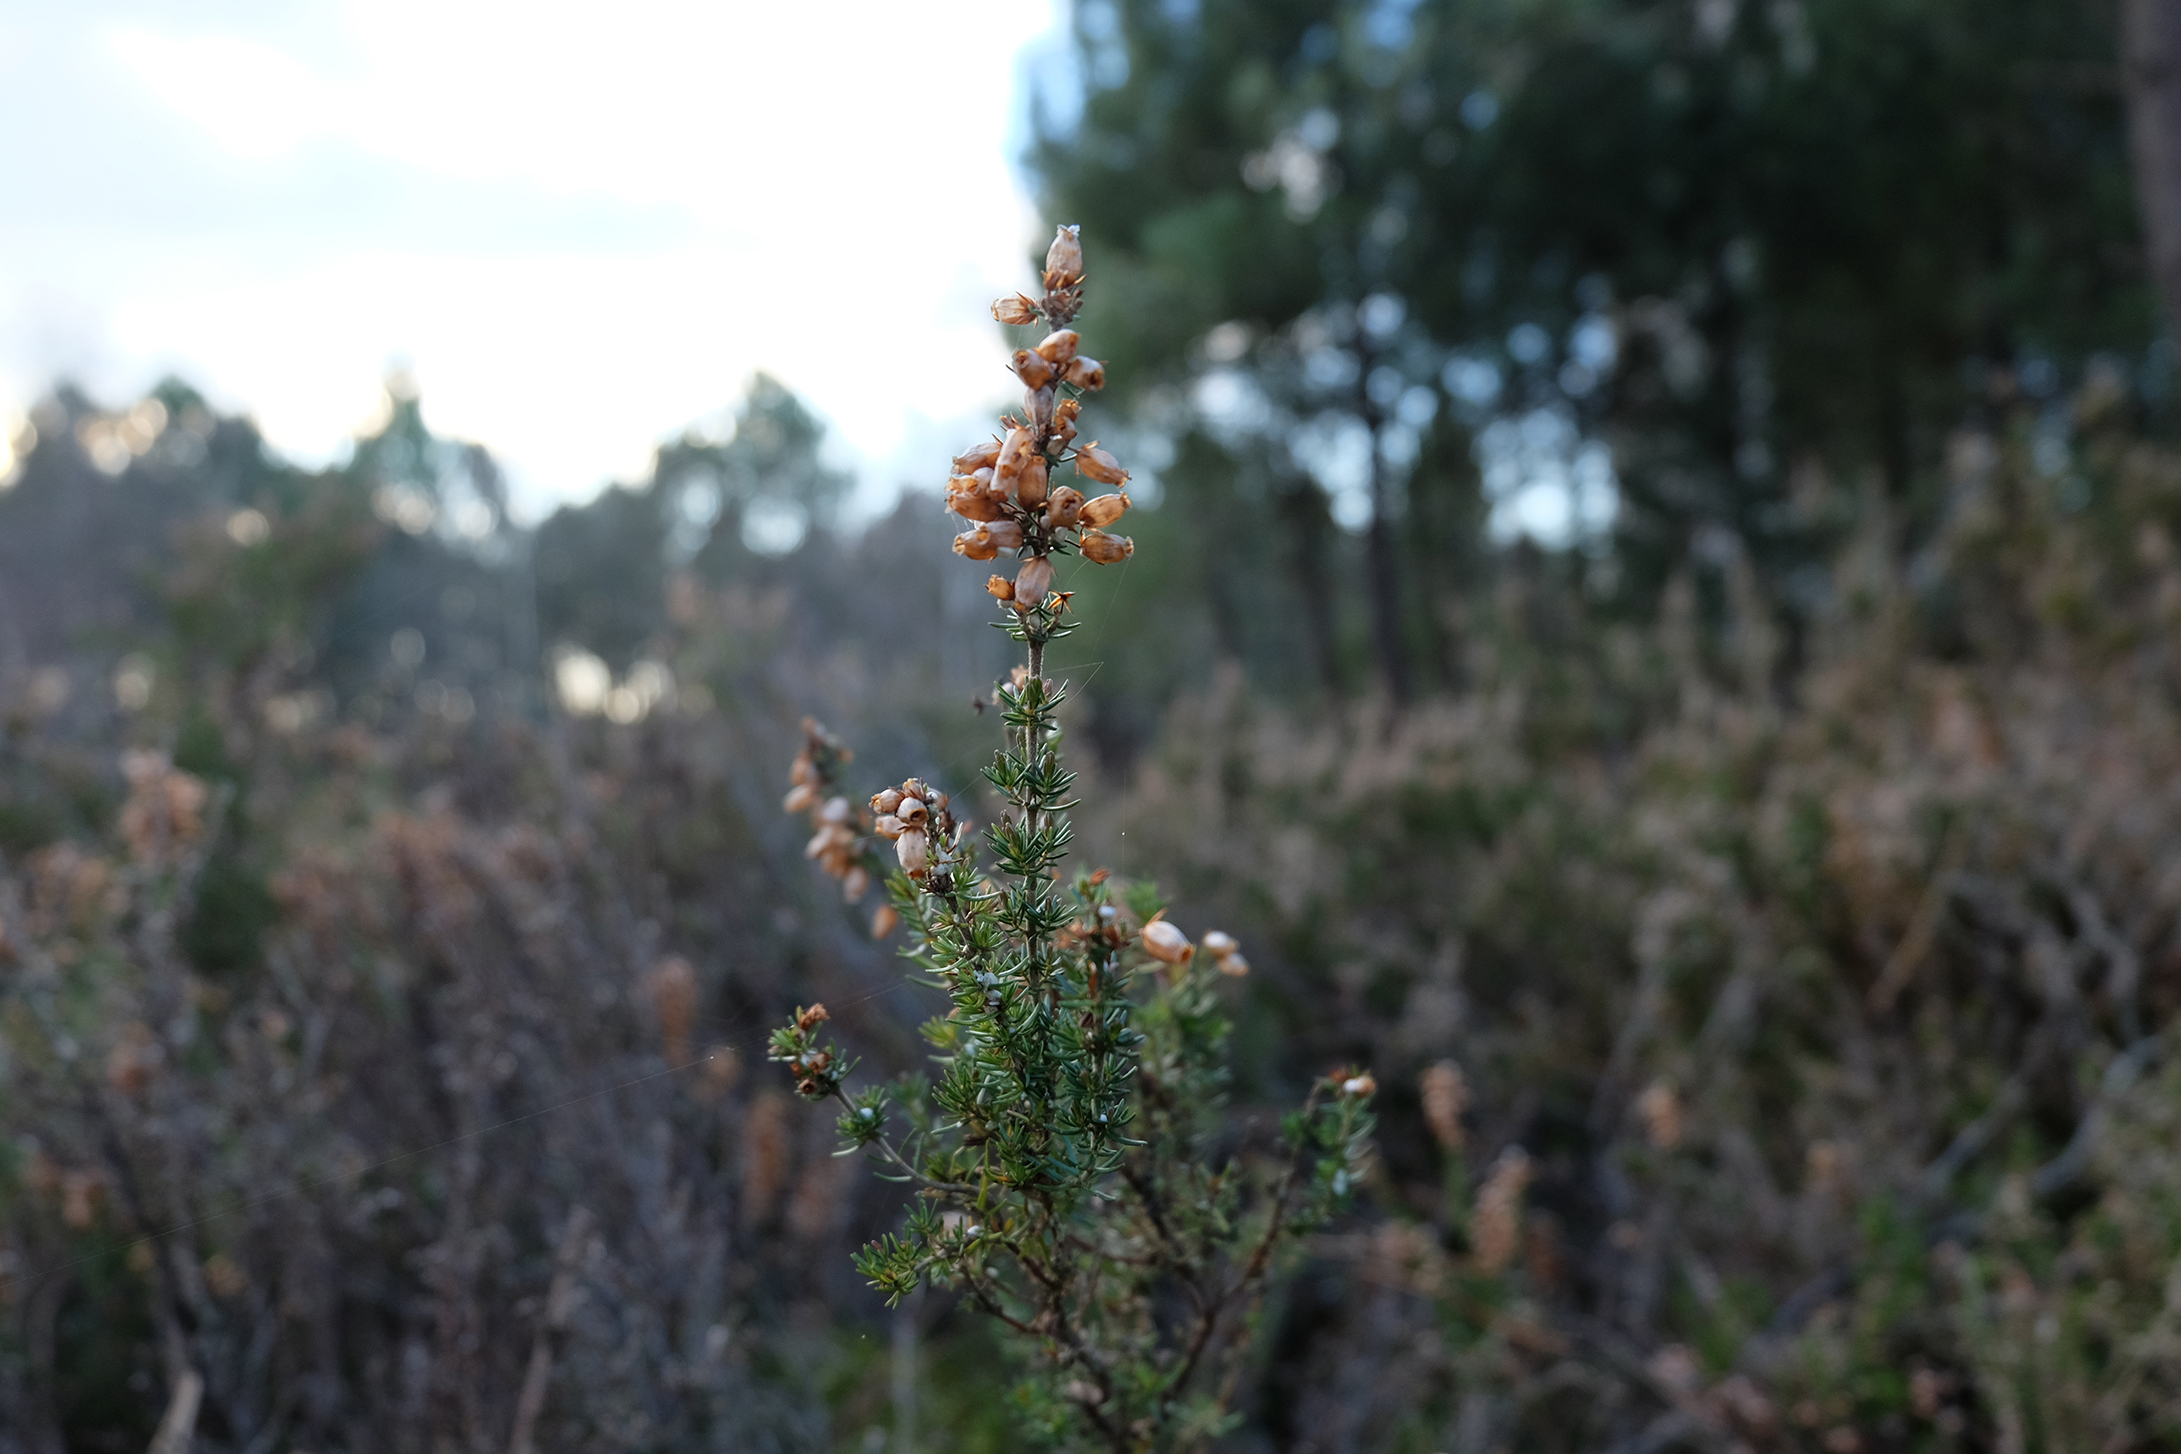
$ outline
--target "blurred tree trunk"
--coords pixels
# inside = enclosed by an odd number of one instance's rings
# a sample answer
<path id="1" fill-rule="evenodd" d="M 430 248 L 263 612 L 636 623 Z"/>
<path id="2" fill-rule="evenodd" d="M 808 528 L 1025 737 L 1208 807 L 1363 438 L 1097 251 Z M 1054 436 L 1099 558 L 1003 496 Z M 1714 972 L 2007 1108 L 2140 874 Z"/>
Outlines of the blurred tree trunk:
<path id="1" fill-rule="evenodd" d="M 2150 268 L 2166 307 L 2169 330 L 2181 340 L 2181 0 L 2124 0 L 2122 17 L 2123 71 L 2139 206 Z"/>
<path id="2" fill-rule="evenodd" d="M 1302 606 L 1309 650 L 1319 681 L 1329 696 L 1337 700 L 1343 694 L 1344 684 L 1338 656 L 1331 588 L 1324 561 L 1331 533 L 1323 493 L 1309 478 L 1287 480 L 1277 495 L 1281 513 L 1291 534 L 1291 565 Z"/>
<path id="3" fill-rule="evenodd" d="M 1371 440 L 1370 477 L 1371 521 L 1367 537 L 1367 563 L 1374 644 L 1384 684 L 1395 705 L 1405 705 L 1412 695 L 1401 619 L 1397 556 L 1392 535 L 1391 506 L 1379 419 L 1374 413 L 1368 420 Z"/>
<path id="4" fill-rule="evenodd" d="M 1370 394 L 1370 380 L 1378 358 L 1374 350 L 1366 346 L 1361 350 L 1356 404 L 1370 440 L 1368 484 L 1371 518 L 1366 537 L 1367 598 L 1371 619 L 1373 645 L 1384 687 L 1395 706 L 1406 705 L 1412 693 L 1400 602 L 1398 553 L 1394 545 L 1390 484 L 1383 445 L 1386 417 Z"/>

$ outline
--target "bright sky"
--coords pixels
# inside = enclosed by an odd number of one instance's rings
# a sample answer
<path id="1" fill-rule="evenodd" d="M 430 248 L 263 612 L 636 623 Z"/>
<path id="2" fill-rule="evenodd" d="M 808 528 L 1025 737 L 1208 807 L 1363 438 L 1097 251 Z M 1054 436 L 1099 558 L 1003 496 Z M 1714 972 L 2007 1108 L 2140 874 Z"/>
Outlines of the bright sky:
<path id="1" fill-rule="evenodd" d="M 753 370 L 770 369 L 827 416 L 844 454 L 878 488 L 938 474 L 966 424 L 1008 396 L 1001 341 L 984 308 L 995 294 L 1027 284 L 1045 233 L 1014 166 L 1026 133 L 1025 77 L 1060 53 L 1061 0 L 783 4 L 776 0 L 631 0 L 579 7 L 550 0 L 68 0 L 0 0 L 0 422 L 66 375 L 104 402 L 123 405 L 169 371 L 256 419 L 275 446 L 304 461 L 326 460 L 374 412 L 388 367 L 411 368 L 434 430 L 484 442 L 508 464 L 527 515 L 645 471 L 652 446 L 694 422 L 717 423 Z"/>

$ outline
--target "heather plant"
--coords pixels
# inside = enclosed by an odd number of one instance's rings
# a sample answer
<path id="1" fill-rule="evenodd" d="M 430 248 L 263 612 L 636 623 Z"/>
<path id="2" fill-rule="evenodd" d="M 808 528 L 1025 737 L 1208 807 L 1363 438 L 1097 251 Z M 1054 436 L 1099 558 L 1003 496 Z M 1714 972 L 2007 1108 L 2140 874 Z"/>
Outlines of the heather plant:
<path id="1" fill-rule="evenodd" d="M 1253 913 L 1256 1016 L 1279 1029 L 1236 1057 L 1367 1057 L 1381 1081 L 1377 1225 L 1317 1239 L 1313 1272 L 1297 1280 L 1256 1417 L 1274 1437 L 1315 1449 L 1884 1451 L 2166 1449 L 2181 1431 L 2181 1342 L 2172 1334 L 2181 1242 L 2172 1142 L 2181 1093 L 2171 1045 L 2181 1000 L 2181 737 L 2172 631 L 2181 609 L 2181 457 L 2143 439 L 2091 388 L 2075 399 L 2068 475 L 2041 467 L 2025 414 L 1956 434 L 1945 527 L 1914 569 L 1898 564 L 1877 528 L 1834 566 L 1824 623 L 1783 700 L 1768 612 L 1738 564 L 1722 629 L 1707 633 L 1685 586 L 1654 626 L 1602 629 L 1543 570 L 1513 579 L 1477 626 L 1472 695 L 1385 717 L 1305 722 L 1227 683 L 1175 711 L 1159 755 L 1126 790 L 1090 781 L 1078 827 L 1094 843 L 1125 821 L 1140 861 L 1213 911 Z"/>
<path id="2" fill-rule="evenodd" d="M 872 926 L 882 936 L 905 924 L 918 980 L 945 994 L 949 1008 L 924 1026 L 936 1073 L 851 1089 L 855 1062 L 821 1030 L 829 1014 L 814 1004 L 773 1035 L 771 1051 L 806 1098 L 835 1102 L 845 1151 L 862 1150 L 914 1194 L 902 1228 L 866 1246 L 855 1264 L 891 1301 L 936 1283 L 1004 1326 L 1029 1371 L 1016 1393 L 1022 1422 L 1048 1447 L 1141 1451 L 1195 1448 L 1234 1424 L 1227 1409 L 1245 1321 L 1282 1253 L 1334 1211 L 1363 1173 L 1375 1086 L 1367 1072 L 1341 1071 L 1320 1081 L 1276 1133 L 1221 1139 L 1228 1025 L 1219 992 L 1250 970 L 1235 939 L 1215 930 L 1192 943 L 1147 883 L 1125 887 L 1104 869 L 1061 877 L 1073 834 L 1059 714 L 1066 688 L 1045 676 L 1044 651 L 1074 626 L 1071 592 L 1054 590 L 1054 558 L 1076 553 L 1099 565 L 1127 560 L 1133 543 L 1105 531 L 1128 509 L 1127 472 L 1096 443 L 1073 444 L 1084 393 L 1103 386 L 1103 366 L 1083 355 L 1074 328 L 1085 276 L 1077 228 L 1061 227 L 1046 258 L 1041 299 L 1018 295 L 993 305 L 999 322 L 1049 327 L 1043 341 L 1012 356 L 1026 399 L 1001 436 L 956 458 L 946 503 L 967 525 L 953 549 L 973 561 L 1015 552 L 1020 566 L 987 584 L 1028 659 L 994 693 L 1007 741 L 985 774 L 1005 806 L 981 836 L 993 867 L 978 866 L 978 836 L 948 794 L 915 777 L 878 791 L 860 811 L 837 788 L 850 754 L 813 723 L 785 805 L 815 820 L 808 853 L 859 900 L 893 846 L 888 895 Z M 1094 497 L 1053 477 L 1067 465 L 1087 484 L 1115 487 Z"/>

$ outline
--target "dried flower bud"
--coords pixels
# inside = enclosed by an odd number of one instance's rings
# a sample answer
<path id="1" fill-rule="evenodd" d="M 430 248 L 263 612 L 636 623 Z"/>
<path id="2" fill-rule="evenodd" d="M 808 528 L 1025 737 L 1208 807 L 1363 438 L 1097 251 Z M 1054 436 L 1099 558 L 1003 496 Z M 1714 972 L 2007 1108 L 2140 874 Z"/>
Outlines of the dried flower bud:
<path id="1" fill-rule="evenodd" d="M 1043 521 L 1048 529 L 1072 528 L 1077 524 L 1084 496 L 1079 491 L 1067 485 L 1050 489 Z"/>
<path id="2" fill-rule="evenodd" d="M 954 552 L 971 560 L 988 561 L 996 558 L 1000 547 L 991 537 L 989 532 L 992 527 L 985 524 L 978 524 L 955 537 L 952 546 Z"/>
<path id="3" fill-rule="evenodd" d="M 1012 601 L 1014 593 L 1014 586 L 1012 581 L 1005 577 L 996 574 L 989 577 L 986 586 L 988 594 L 1001 601 Z"/>
<path id="4" fill-rule="evenodd" d="M 1101 362 L 1085 357 L 1073 358 L 1066 366 L 1063 377 L 1067 383 L 1083 389 L 1095 391 L 1104 388 L 1105 372 Z"/>
<path id="5" fill-rule="evenodd" d="M 1057 394 L 1057 383 L 1049 383 L 1041 388 L 1026 391 L 1025 400 L 1029 428 L 1037 440 L 1044 440 L 1052 431 L 1052 422 L 1056 410 Z"/>
<path id="6" fill-rule="evenodd" d="M 1033 442 L 1029 431 L 1018 427 L 1010 430 L 993 465 L 995 481 L 1004 484 L 1011 482 L 1020 471 L 1032 450 Z"/>
<path id="7" fill-rule="evenodd" d="M 1042 507 L 1047 499 L 1049 478 L 1049 464 L 1043 455 L 1032 455 L 1026 459 L 1015 481 L 1015 497 L 1025 508 L 1036 509 Z"/>
<path id="8" fill-rule="evenodd" d="M 1023 542 L 1023 528 L 1019 522 L 1012 520 L 1001 520 L 981 527 L 988 538 L 1001 549 L 1019 548 Z M 1027 473 L 1023 478 L 1028 479 Z"/>
<path id="9" fill-rule="evenodd" d="M 924 833 L 912 830 L 903 833 L 896 841 L 897 856 L 902 868 L 912 878 L 920 878 L 927 872 L 929 860 L 927 839 Z"/>
<path id="10" fill-rule="evenodd" d="M 1111 453 L 1102 449 L 1094 441 L 1076 451 L 1074 458 L 1078 471 L 1085 476 L 1098 482 L 1117 486 L 1125 485 L 1129 476 Z"/>
<path id="11" fill-rule="evenodd" d="M 837 796 L 826 801 L 819 811 L 819 820 L 826 823 L 845 824 L 849 821 L 851 810 L 847 799 L 841 796 Z"/>
<path id="12" fill-rule="evenodd" d="M 1224 975 L 1237 978 L 1247 976 L 1250 968 L 1247 960 L 1241 953 L 1238 941 L 1225 932 L 1214 930 L 1206 933 L 1201 941 L 1202 947 L 1214 957 L 1218 970 Z"/>
<path id="13" fill-rule="evenodd" d="M 989 468 L 997 461 L 1002 447 L 999 440 L 990 440 L 982 443 L 954 458 L 952 462 L 952 473 L 959 475 L 971 475 L 981 469 Z"/>
<path id="14" fill-rule="evenodd" d="M 891 904 L 881 904 L 873 913 L 870 925 L 870 935 L 875 940 L 881 940 L 889 936 L 899 924 L 899 914 Z"/>
<path id="15" fill-rule="evenodd" d="M 1035 352 L 1046 361 L 1054 366 L 1063 368 L 1076 358 L 1080 339 L 1076 329 L 1059 329 L 1050 334 L 1036 346 Z"/>
<path id="16" fill-rule="evenodd" d="M 853 835 L 845 828 L 836 824 L 823 825 L 806 845 L 805 856 L 813 860 L 853 843 Z"/>
<path id="17" fill-rule="evenodd" d="M 905 827 L 911 829 L 920 829 L 928 819 L 929 811 L 927 804 L 918 798 L 905 796 L 896 809 L 894 814 Z"/>
<path id="18" fill-rule="evenodd" d="M 1116 493 L 1098 496 L 1090 499 L 1081 507 L 1080 518 L 1083 524 L 1101 528 L 1115 523 L 1127 510 L 1131 503 L 1128 496 Z"/>
<path id="19" fill-rule="evenodd" d="M 815 803 L 817 795 L 814 787 L 808 783 L 797 783 L 787 794 L 783 800 L 783 810 L 789 813 L 799 813 L 807 810 Z"/>
<path id="20" fill-rule="evenodd" d="M 1080 535 L 1079 548 L 1086 559 L 1101 565 L 1120 563 L 1133 555 L 1133 543 L 1130 538 L 1112 535 L 1096 529 L 1084 529 Z"/>
<path id="21" fill-rule="evenodd" d="M 807 1034 L 819 1024 L 829 1021 L 830 1015 L 822 1003 L 815 1003 L 807 1008 L 798 1008 L 795 1021 L 797 1029 Z"/>
<path id="22" fill-rule="evenodd" d="M 797 784 L 814 783 L 816 779 L 816 770 L 808 748 L 798 752 L 791 765 L 791 782 Z"/>
<path id="23" fill-rule="evenodd" d="M 1141 935 L 1142 946 L 1153 958 L 1168 964 L 1186 963 L 1194 955 L 1194 947 L 1179 927 L 1159 918 L 1144 926 Z"/>
<path id="24" fill-rule="evenodd" d="M 843 898 L 846 902 L 853 903 L 861 899 L 868 890 L 870 883 L 870 874 L 861 864 L 852 866 L 843 878 L 842 885 Z"/>
<path id="25" fill-rule="evenodd" d="M 905 796 L 898 788 L 886 788 L 873 795 L 869 801 L 869 805 L 874 812 L 881 815 L 893 813 Z"/>
<path id="26" fill-rule="evenodd" d="M 1040 315 L 1036 303 L 1025 295 L 1018 293 L 1010 297 L 995 300 L 991 306 L 992 315 L 996 321 L 1012 326 L 1020 326 L 1035 322 Z"/>
<path id="27" fill-rule="evenodd" d="M 955 478 L 949 482 L 947 508 L 964 519 L 974 522 L 987 522 L 1001 518 L 1004 513 L 1003 499 L 986 488 L 986 483 L 975 476 Z M 991 471 L 980 471 L 988 477 Z"/>
<path id="28" fill-rule="evenodd" d="M 1017 611 L 1026 611 L 1036 607 L 1045 599 L 1050 587 L 1052 568 L 1049 557 L 1033 556 L 1020 567 L 1014 583 L 1012 598 Z"/>
<path id="29" fill-rule="evenodd" d="M 879 815 L 874 824 L 874 831 L 877 835 L 890 841 L 898 839 L 906 826 L 899 817 L 891 813 Z"/>
<path id="30" fill-rule="evenodd" d="M 1368 1098 L 1376 1093 L 1377 1088 L 1375 1080 L 1366 1070 L 1342 1080 L 1340 1084 L 1341 1094 L 1360 1099 Z"/>
<path id="31" fill-rule="evenodd" d="M 1031 349 L 1016 350 L 1012 357 L 1010 366 L 1026 387 L 1032 390 L 1041 389 L 1056 377 L 1057 371 L 1052 364 Z"/>
<path id="32" fill-rule="evenodd" d="M 1083 256 L 1079 239 L 1079 225 L 1060 225 L 1056 230 L 1056 236 L 1049 248 L 1045 263 L 1047 287 L 1053 287 L 1080 277 L 1083 271 Z"/>

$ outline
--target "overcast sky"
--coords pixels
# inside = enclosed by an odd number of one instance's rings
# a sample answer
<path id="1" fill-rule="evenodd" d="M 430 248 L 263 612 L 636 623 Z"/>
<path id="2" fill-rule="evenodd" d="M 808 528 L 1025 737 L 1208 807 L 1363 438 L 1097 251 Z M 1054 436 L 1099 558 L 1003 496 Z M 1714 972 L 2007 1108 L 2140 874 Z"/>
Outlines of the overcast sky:
<path id="1" fill-rule="evenodd" d="M 275 446 L 304 461 L 326 460 L 374 411 L 389 366 L 411 368 L 434 430 L 484 442 L 508 463 L 527 515 L 645 471 L 652 446 L 697 421 L 717 422 L 753 370 L 770 369 L 825 414 L 847 459 L 879 487 L 939 472 L 963 425 L 1008 395 L 990 297 L 1027 283 L 1042 233 L 1016 164 L 1026 135 L 1024 76 L 1058 71 L 1062 0 L 789 4 L 743 0 L 630 0 L 579 7 L 531 0 L 196 0 L 0 0 L 0 427 L 61 375 L 120 405 L 170 371 L 257 420 Z"/>

